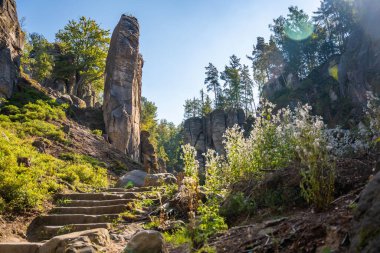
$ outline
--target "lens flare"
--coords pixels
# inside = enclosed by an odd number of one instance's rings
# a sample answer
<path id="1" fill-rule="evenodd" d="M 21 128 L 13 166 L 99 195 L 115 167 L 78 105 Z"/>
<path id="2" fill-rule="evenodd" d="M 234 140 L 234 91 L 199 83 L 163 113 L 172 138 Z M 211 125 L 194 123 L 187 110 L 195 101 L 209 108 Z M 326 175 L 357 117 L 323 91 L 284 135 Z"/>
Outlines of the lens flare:
<path id="1" fill-rule="evenodd" d="M 297 21 L 299 22 L 289 24 L 289 23 L 285 25 L 285 33 L 287 37 L 293 40 L 297 41 L 301 41 L 306 39 L 312 35 L 314 31 L 314 26 L 311 22 L 307 21 Z"/>

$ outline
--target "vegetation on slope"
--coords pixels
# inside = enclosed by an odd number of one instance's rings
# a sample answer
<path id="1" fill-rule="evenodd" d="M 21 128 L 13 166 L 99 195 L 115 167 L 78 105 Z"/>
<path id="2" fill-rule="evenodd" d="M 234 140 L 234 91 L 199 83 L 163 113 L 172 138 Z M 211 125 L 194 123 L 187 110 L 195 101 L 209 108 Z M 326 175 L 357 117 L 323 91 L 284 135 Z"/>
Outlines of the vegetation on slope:
<path id="1" fill-rule="evenodd" d="M 70 142 L 61 124 L 66 120 L 66 113 L 68 109 L 68 104 L 59 105 L 51 98 L 31 87 L 26 85 L 22 87 L 22 92 L 16 93 L 13 98 L 3 103 L 0 110 L 0 212 L 20 212 L 42 207 L 43 202 L 47 200 L 55 193 L 68 188 L 86 190 L 108 186 L 107 171 L 94 159 L 83 155 L 67 154 L 62 154 L 59 159 L 38 149 L 35 144 L 37 140 L 48 145 L 59 143 L 67 146 Z"/>

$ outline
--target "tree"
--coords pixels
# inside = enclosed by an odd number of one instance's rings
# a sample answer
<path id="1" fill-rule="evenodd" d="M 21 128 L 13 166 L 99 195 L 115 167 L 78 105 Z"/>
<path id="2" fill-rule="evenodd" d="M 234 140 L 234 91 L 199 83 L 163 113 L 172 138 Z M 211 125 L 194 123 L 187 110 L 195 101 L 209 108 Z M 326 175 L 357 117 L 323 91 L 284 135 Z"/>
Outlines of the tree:
<path id="1" fill-rule="evenodd" d="M 181 146 L 183 142 L 182 129 L 184 128 L 181 126 L 176 126 L 171 122 L 166 121 L 168 120 L 161 120 L 158 125 L 157 130 L 158 135 L 157 139 L 158 143 L 158 156 L 166 161 L 168 171 L 178 170 L 182 167 L 180 165 L 181 163 L 180 155 L 181 153 Z"/>
<path id="2" fill-rule="evenodd" d="M 225 66 L 225 70 L 221 74 L 221 79 L 225 81 L 224 87 L 224 91 L 228 107 L 235 108 L 240 108 L 241 106 L 241 84 L 240 75 L 241 67 L 240 60 L 237 56 L 233 55 L 230 58 L 230 62 L 228 66 Z"/>
<path id="3" fill-rule="evenodd" d="M 60 48 L 61 54 L 57 60 L 56 74 L 68 81 L 70 84 L 70 93 L 82 97 L 87 90 L 93 90 L 100 92 L 103 88 L 103 77 L 105 69 L 105 64 L 110 40 L 109 36 L 110 34 L 108 30 L 104 30 L 93 20 L 82 16 L 78 21 L 72 20 L 61 30 L 56 35 L 56 40 Z M 74 83 L 70 83 L 71 79 Z"/>
<path id="4" fill-rule="evenodd" d="M 149 139 L 152 144 L 156 149 L 157 147 L 157 106 L 146 98 L 142 96 L 141 101 L 141 111 L 140 126 L 142 131 L 146 131 L 150 133 L 150 135 Z"/>
<path id="5" fill-rule="evenodd" d="M 221 87 L 219 81 L 219 72 L 215 66 L 211 63 L 209 63 L 209 65 L 205 68 L 206 70 L 205 75 L 206 73 L 206 77 L 204 82 L 207 87 L 207 92 L 213 92 L 214 94 L 214 99 L 215 107 L 219 107 L 221 101 L 220 101 L 222 93 Z"/>
<path id="6" fill-rule="evenodd" d="M 202 115 L 202 104 L 201 100 L 194 97 L 193 99 L 189 99 L 185 100 L 184 111 L 185 111 L 184 115 L 185 119 L 193 117 L 201 117 Z"/>
<path id="7" fill-rule="evenodd" d="M 247 116 L 253 112 L 254 99 L 253 94 L 253 82 L 250 75 L 249 68 L 247 65 L 243 65 L 243 68 L 242 68 L 240 77 L 241 81 L 241 86 L 243 91 L 242 94 L 242 101 L 243 107 Z"/>
<path id="8" fill-rule="evenodd" d="M 317 12 L 315 12 L 314 20 L 322 29 L 326 34 L 326 39 L 324 47 L 326 51 L 322 51 L 322 53 L 328 52 L 330 54 L 338 53 L 342 53 L 344 49 L 344 43 L 346 39 L 350 34 L 352 30 L 355 25 L 354 13 L 353 8 L 353 1 L 341 0 L 323 0 L 320 7 Z"/>
<path id="9" fill-rule="evenodd" d="M 206 116 L 211 113 L 213 109 L 212 108 L 212 102 L 209 96 L 207 94 L 206 97 L 203 103 L 202 104 L 202 116 Z"/>
<path id="10" fill-rule="evenodd" d="M 270 28 L 274 34 L 273 35 L 273 39 L 276 45 L 282 52 L 286 65 L 284 69 L 285 73 L 290 73 L 295 74 L 299 77 L 303 78 L 307 76 L 311 71 L 313 69 L 321 63 L 318 60 L 318 53 L 320 46 L 320 42 L 325 39 L 322 37 L 323 33 L 317 34 L 316 31 L 319 31 L 307 14 L 302 10 L 298 9 L 297 7 L 291 6 L 289 8 L 289 12 L 286 18 L 282 16 L 274 20 L 274 24 L 270 25 Z"/>
<path id="11" fill-rule="evenodd" d="M 31 33 L 27 42 L 24 49 L 24 53 L 22 59 L 22 64 L 23 70 L 27 73 L 34 79 L 41 83 L 43 83 L 47 79 L 51 77 L 54 65 L 54 60 L 53 56 L 49 52 L 54 46 L 48 42 L 42 35 L 35 33 Z"/>

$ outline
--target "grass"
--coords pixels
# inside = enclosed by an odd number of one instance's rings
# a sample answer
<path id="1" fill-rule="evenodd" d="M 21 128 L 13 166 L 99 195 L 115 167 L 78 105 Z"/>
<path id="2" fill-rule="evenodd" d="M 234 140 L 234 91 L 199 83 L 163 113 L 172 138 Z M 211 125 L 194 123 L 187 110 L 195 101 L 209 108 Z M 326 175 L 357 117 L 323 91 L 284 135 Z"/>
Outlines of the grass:
<path id="1" fill-rule="evenodd" d="M 44 201 L 50 200 L 52 195 L 65 189 L 68 183 L 78 189 L 86 191 L 91 189 L 104 187 L 108 186 L 107 172 L 102 163 L 91 157 L 74 154 L 63 154 L 59 159 L 51 155 L 38 152 L 32 144 L 36 139 L 41 138 L 49 142 L 59 142 L 65 144 L 70 143 L 61 128 L 62 124 L 66 119 L 67 104 L 60 105 L 39 91 L 31 87 L 22 87 L 22 92 L 15 94 L 12 99 L 3 103 L 0 109 L 0 212 L 22 212 L 34 209 L 42 209 Z M 32 164 L 28 167 L 17 163 L 18 158 L 28 158 Z"/>

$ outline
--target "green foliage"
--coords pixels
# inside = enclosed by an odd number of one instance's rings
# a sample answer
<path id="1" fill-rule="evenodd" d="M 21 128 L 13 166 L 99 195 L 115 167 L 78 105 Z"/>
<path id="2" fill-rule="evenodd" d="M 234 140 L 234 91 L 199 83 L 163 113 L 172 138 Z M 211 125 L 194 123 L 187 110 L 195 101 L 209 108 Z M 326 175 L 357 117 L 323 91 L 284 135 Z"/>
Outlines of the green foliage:
<path id="1" fill-rule="evenodd" d="M 140 119 L 141 126 L 141 130 L 149 132 L 150 136 L 149 139 L 153 146 L 157 149 L 157 140 L 158 136 L 157 131 L 157 106 L 152 102 L 148 100 L 144 97 L 142 97 L 141 102 L 141 121 Z"/>
<path id="2" fill-rule="evenodd" d="M 192 241 L 188 230 L 185 228 L 181 228 L 172 233 L 166 232 L 163 234 L 165 241 L 166 242 L 174 246 L 180 246 L 184 244 L 191 244 L 192 246 Z"/>
<path id="3" fill-rule="evenodd" d="M 197 181 L 199 180 L 198 175 L 199 164 L 196 158 L 197 158 L 197 152 L 195 148 L 188 144 L 182 146 L 182 155 L 181 157 L 183 161 L 184 167 L 184 172 L 187 177 L 190 177 L 196 179 Z"/>
<path id="4" fill-rule="evenodd" d="M 43 36 L 36 33 L 32 33 L 29 37 L 29 41 L 25 45 L 23 54 L 21 60 L 21 64 L 23 71 L 30 74 L 32 78 L 40 82 L 44 82 L 47 79 L 51 77 L 53 71 L 54 65 L 54 60 L 53 56 L 48 53 L 53 49 L 53 45 L 48 42 Z"/>
<path id="5" fill-rule="evenodd" d="M 106 59 L 110 40 L 109 36 L 110 34 L 108 30 L 104 30 L 92 19 L 84 17 L 80 17 L 78 21 L 72 20 L 61 30 L 56 35 L 56 40 L 59 45 L 62 54 L 57 58 L 55 73 L 56 76 L 68 80 L 74 75 L 75 77 L 75 84 L 73 88 L 73 94 L 81 94 L 86 86 L 92 85 L 91 89 L 100 92 L 103 88 L 103 77 L 105 69 Z"/>
<path id="6" fill-rule="evenodd" d="M 92 134 L 99 136 L 102 136 L 103 135 L 103 131 L 98 129 L 93 130 L 92 131 L 91 130 Z"/>
<path id="7" fill-rule="evenodd" d="M 0 198 L 4 200 L 5 206 L 4 210 L 18 212 L 36 208 L 41 208 L 43 202 L 49 199 L 52 194 L 59 191 L 66 186 L 59 184 L 59 179 L 71 184 L 74 186 L 85 190 L 93 187 L 98 188 L 107 186 L 107 173 L 105 169 L 98 167 L 94 167 L 84 159 L 79 161 L 66 162 L 49 155 L 39 153 L 32 145 L 33 138 L 20 138 L 14 133 L 14 129 L 0 126 Z M 22 164 L 17 163 L 18 157 L 26 157 L 31 160 L 31 167 L 26 167 Z"/>
<path id="8" fill-rule="evenodd" d="M 324 136 L 323 130 L 324 126 L 322 119 L 318 117 L 312 116 L 307 112 L 312 108 L 305 106 L 299 108 L 296 116 L 299 120 L 295 122 L 297 128 L 296 137 L 297 145 L 296 150 L 302 164 L 308 168 L 301 172 L 302 177 L 301 186 L 303 196 L 308 202 L 313 204 L 316 208 L 321 210 L 327 208 L 333 200 L 335 173 L 335 163 L 331 161 L 327 147 L 327 141 Z"/>
<path id="9" fill-rule="evenodd" d="M 50 196 L 66 187 L 62 182 L 70 184 L 74 187 L 86 190 L 92 188 L 99 188 L 107 186 L 107 171 L 103 168 L 103 164 L 90 157 L 76 154 L 61 154 L 62 159 L 58 159 L 50 155 L 39 153 L 32 144 L 36 137 L 41 137 L 64 143 L 68 142 L 65 134 L 60 128 L 59 123 L 66 119 L 65 110 L 69 107 L 65 105 L 59 105 L 46 96 L 30 88 L 24 87 L 23 93 L 17 93 L 6 103 L 0 109 L 1 114 L 0 129 L 0 196 L 3 210 L 19 212 L 42 207 L 42 203 L 50 198 Z M 21 157 L 31 160 L 31 167 L 26 167 L 17 161 Z"/>
<path id="10" fill-rule="evenodd" d="M 229 194 L 223 206 L 220 211 L 222 216 L 228 218 L 226 219 L 230 220 L 237 217 L 241 214 L 243 213 L 247 215 L 249 215 L 255 213 L 257 208 L 255 201 L 245 197 L 243 193 L 239 192 L 237 193 Z"/>
<path id="11" fill-rule="evenodd" d="M 207 242 L 208 238 L 209 238 L 217 233 L 228 229 L 228 227 L 225 223 L 224 218 L 219 215 L 219 204 L 214 202 L 208 202 L 208 204 L 200 205 L 197 211 L 200 215 L 200 219 L 198 223 L 193 232 L 194 234 L 194 241 L 199 245 Z"/>

